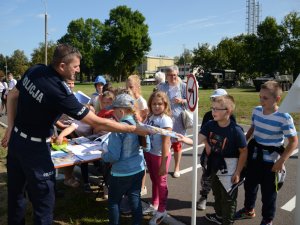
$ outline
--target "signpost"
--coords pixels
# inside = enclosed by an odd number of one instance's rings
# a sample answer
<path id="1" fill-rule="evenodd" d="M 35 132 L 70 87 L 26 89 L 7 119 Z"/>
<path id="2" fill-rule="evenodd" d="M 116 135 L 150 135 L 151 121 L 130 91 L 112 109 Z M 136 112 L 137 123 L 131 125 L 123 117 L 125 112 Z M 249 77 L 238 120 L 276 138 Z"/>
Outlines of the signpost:
<path id="1" fill-rule="evenodd" d="M 189 108 L 193 113 L 193 164 L 192 195 L 192 212 L 191 223 L 192 225 L 196 225 L 196 214 L 197 192 L 197 175 L 198 153 L 198 102 L 198 83 L 194 75 L 193 74 L 189 74 L 187 78 L 186 92 L 188 109 Z"/>

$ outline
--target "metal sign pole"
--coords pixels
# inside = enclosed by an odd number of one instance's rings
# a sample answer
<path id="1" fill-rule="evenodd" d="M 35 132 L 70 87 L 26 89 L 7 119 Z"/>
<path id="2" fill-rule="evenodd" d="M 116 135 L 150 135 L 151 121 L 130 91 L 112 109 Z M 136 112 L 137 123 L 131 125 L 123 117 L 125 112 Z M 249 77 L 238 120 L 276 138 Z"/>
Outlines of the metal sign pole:
<path id="1" fill-rule="evenodd" d="M 187 104 L 189 108 L 193 113 L 193 162 L 192 181 L 192 212 L 191 223 L 192 225 L 196 225 L 196 214 L 197 192 L 197 176 L 198 154 L 198 84 L 196 79 L 194 75 L 190 74 L 191 75 L 188 75 L 187 83 L 187 87 L 186 91 L 187 95 Z"/>
<path id="2" fill-rule="evenodd" d="M 192 225 L 196 225 L 196 217 L 197 219 L 196 213 L 197 193 L 197 175 L 198 155 L 198 100 L 197 103 L 195 111 L 193 113 L 193 164 L 192 183 L 192 197 L 193 195 L 192 202 L 192 219 L 191 223 Z"/>

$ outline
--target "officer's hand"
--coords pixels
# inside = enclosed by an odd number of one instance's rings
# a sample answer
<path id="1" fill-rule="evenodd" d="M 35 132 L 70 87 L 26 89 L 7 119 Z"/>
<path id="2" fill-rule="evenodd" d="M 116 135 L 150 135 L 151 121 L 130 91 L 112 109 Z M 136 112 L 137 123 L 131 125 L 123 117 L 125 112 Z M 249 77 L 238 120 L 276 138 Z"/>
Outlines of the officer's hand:
<path id="1" fill-rule="evenodd" d="M 1 141 L 1 143 L 2 147 L 6 148 L 8 145 L 8 144 L 10 137 L 11 133 L 11 129 L 9 129 L 7 128 L 5 132 L 4 136 Z"/>
<path id="2" fill-rule="evenodd" d="M 136 129 L 132 132 L 134 133 L 142 136 L 149 135 L 150 134 L 149 130 L 142 126 L 137 125 L 135 128 Z"/>

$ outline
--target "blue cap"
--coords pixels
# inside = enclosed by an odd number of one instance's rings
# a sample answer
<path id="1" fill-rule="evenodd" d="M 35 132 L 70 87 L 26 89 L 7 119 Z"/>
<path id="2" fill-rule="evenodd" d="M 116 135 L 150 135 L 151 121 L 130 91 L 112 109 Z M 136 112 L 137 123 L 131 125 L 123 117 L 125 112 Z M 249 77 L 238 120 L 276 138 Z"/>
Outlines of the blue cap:
<path id="1" fill-rule="evenodd" d="M 103 83 L 104 86 L 106 84 L 106 80 L 105 79 L 102 75 L 98 75 L 95 80 L 94 83 L 94 84 Z"/>
<path id="2" fill-rule="evenodd" d="M 131 96 L 127 94 L 120 94 L 119 96 L 118 94 L 113 102 L 112 107 L 115 108 L 127 108 L 134 109 L 134 102 L 135 102 L 132 96 Z"/>

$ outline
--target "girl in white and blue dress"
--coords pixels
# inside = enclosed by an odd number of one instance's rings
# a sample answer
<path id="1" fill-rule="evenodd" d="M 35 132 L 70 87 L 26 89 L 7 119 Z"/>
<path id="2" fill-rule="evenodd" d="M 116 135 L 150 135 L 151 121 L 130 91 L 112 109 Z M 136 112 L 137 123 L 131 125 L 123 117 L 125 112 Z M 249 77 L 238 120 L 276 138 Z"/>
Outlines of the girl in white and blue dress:
<path id="1" fill-rule="evenodd" d="M 143 214 L 150 213 L 155 213 L 149 224 L 152 225 L 160 224 L 167 215 L 166 209 L 166 205 L 168 196 L 167 176 L 171 158 L 170 149 L 171 146 L 170 137 L 157 134 L 151 134 L 150 137 L 151 147 L 150 151 L 144 153 L 145 159 L 152 183 L 152 204 L 148 209 L 144 210 Z M 147 119 L 146 124 L 156 127 L 165 129 L 172 130 L 173 124 L 171 117 L 171 113 L 170 104 L 167 95 L 163 92 L 158 91 L 153 93 L 150 97 L 148 102 L 148 106 L 150 110 L 150 117 Z"/>

